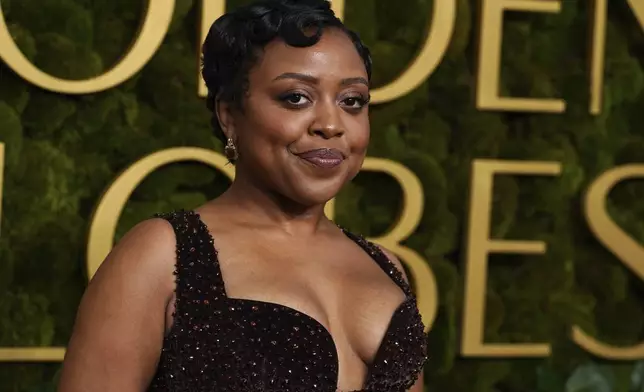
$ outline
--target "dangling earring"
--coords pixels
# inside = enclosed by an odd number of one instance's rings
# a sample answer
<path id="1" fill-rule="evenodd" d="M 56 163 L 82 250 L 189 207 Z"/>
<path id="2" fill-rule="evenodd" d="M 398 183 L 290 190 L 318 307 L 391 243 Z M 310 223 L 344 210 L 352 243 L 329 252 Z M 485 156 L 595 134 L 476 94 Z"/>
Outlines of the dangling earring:
<path id="1" fill-rule="evenodd" d="M 232 138 L 228 138 L 227 141 L 224 151 L 227 158 L 232 161 L 237 159 L 238 155 L 237 152 L 236 147 L 233 142 Z"/>

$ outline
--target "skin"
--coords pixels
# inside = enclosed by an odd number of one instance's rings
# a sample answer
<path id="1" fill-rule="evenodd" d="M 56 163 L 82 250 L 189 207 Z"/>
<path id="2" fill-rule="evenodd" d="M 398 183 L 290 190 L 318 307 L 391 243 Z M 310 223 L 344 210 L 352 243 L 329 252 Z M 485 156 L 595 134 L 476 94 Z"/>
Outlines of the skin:
<path id="1" fill-rule="evenodd" d="M 330 29 L 325 31 L 319 43 L 310 48 L 293 48 L 278 40 L 268 43 L 259 62 L 249 72 L 249 88 L 241 110 L 224 102 L 217 102 L 217 114 L 224 133 L 235 142 L 238 152 L 235 181 L 223 195 L 197 209 L 215 239 L 228 297 L 260 300 L 290 306 L 314 318 L 330 332 L 337 348 L 339 361 L 338 389 L 360 390 L 394 311 L 404 299 L 404 293 L 363 250 L 345 236 L 323 213 L 324 204 L 360 171 L 369 142 L 368 87 L 365 67 L 350 39 L 339 30 Z M 175 236 L 171 227 L 164 220 L 152 219 L 137 225 L 116 246 L 101 266 L 84 295 L 65 360 L 59 386 L 59 392 L 109 391 L 128 392 L 145 391 L 156 371 L 163 339 L 173 322 Z M 344 162 L 332 169 L 320 169 L 296 155 L 316 148 L 336 148 L 344 154 Z M 422 374 L 411 392 L 422 392 Z M 392 261 L 402 270 L 399 260 L 385 250 Z"/>

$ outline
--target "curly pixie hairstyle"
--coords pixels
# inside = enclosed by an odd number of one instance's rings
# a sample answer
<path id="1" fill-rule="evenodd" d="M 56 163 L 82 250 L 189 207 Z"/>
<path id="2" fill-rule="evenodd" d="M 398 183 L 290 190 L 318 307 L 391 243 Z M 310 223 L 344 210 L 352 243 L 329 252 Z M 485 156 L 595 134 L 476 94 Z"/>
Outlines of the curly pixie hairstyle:
<path id="1" fill-rule="evenodd" d="M 371 79 L 372 63 L 370 52 L 355 32 L 348 29 L 334 13 L 329 2 L 325 0 L 260 0 L 225 14 L 212 25 L 202 49 L 202 74 L 208 88 L 207 106 L 213 113 L 211 124 L 217 136 L 225 143 L 226 139 L 220 127 L 215 111 L 215 101 L 220 100 L 230 103 L 241 109 L 244 96 L 248 89 L 248 72 L 258 61 L 265 46 L 274 39 L 281 39 L 290 46 L 299 47 L 307 47 L 315 45 L 320 39 L 325 28 L 337 28 L 347 34 L 354 44 L 357 51 L 363 60 L 369 80 Z"/>

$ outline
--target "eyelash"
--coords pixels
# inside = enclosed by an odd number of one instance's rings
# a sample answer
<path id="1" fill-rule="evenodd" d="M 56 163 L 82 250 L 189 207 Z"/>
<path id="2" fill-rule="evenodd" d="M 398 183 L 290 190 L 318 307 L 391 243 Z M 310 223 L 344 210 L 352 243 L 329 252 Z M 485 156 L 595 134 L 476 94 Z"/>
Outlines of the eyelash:
<path id="1" fill-rule="evenodd" d="M 307 95 L 303 93 L 294 92 L 292 93 L 288 93 L 283 95 L 279 97 L 280 101 L 281 101 L 290 105 L 293 107 L 300 107 L 303 105 L 290 102 L 289 103 L 289 99 L 296 97 L 303 97 L 308 100 L 311 101 L 307 96 Z M 357 107 L 349 107 L 350 110 L 360 110 L 370 102 L 370 97 L 366 98 L 361 94 L 354 96 L 347 97 L 342 101 L 351 100 L 356 100 L 360 106 Z"/>

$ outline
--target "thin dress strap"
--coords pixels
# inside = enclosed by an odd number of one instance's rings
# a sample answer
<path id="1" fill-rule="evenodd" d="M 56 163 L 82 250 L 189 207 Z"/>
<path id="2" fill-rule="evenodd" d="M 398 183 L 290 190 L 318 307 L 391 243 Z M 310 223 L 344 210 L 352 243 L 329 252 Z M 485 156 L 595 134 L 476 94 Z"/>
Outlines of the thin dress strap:
<path id="1" fill-rule="evenodd" d="M 401 271 L 389 258 L 382 250 L 379 246 L 367 240 L 362 236 L 350 232 L 342 228 L 341 228 L 345 235 L 361 247 L 383 270 L 403 291 L 407 297 L 411 297 L 415 294 L 409 284 L 405 280 Z"/>
<path id="2" fill-rule="evenodd" d="M 182 311 L 183 304 L 192 304 L 190 310 L 205 308 L 196 305 L 202 304 L 206 305 L 214 301 L 226 299 L 224 284 L 213 240 L 207 228 L 203 223 L 196 212 L 180 210 L 173 212 L 154 215 L 168 221 L 173 227 L 176 237 L 176 262 L 175 266 L 176 288 L 176 312 L 177 317 L 183 316 Z"/>

